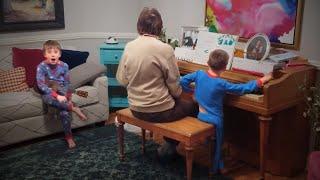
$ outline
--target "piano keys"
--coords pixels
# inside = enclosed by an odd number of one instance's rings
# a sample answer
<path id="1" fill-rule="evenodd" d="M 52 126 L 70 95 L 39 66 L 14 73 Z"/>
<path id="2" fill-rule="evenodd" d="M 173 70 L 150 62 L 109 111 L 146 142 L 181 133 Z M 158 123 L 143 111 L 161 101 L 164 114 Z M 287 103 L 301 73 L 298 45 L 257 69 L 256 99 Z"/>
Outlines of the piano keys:
<path id="1" fill-rule="evenodd" d="M 229 144 L 232 156 L 256 166 L 260 167 L 260 175 L 263 179 L 265 172 L 269 172 L 275 175 L 286 176 L 292 176 L 304 170 L 306 164 L 308 149 L 309 127 L 307 119 L 303 118 L 304 104 L 304 98 L 303 93 L 299 87 L 306 82 L 307 87 L 315 82 L 315 68 L 311 66 L 300 66 L 278 71 L 275 75 L 275 79 L 272 80 L 264 86 L 259 94 L 249 94 L 240 96 L 228 94 L 225 99 L 224 117 L 225 138 L 225 142 Z M 235 83 L 240 83 L 259 78 L 253 75 L 228 70 L 221 74 L 221 77 Z M 193 72 L 200 69 L 207 70 L 207 66 L 181 61 L 177 61 L 181 75 Z"/>

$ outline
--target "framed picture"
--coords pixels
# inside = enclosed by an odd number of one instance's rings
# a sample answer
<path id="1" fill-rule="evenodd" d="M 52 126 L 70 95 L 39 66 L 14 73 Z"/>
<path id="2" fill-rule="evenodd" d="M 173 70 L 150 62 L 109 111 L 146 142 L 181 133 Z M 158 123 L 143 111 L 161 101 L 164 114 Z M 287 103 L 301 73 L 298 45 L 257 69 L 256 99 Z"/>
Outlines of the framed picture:
<path id="1" fill-rule="evenodd" d="M 209 29 L 209 31 L 235 35 L 239 35 L 240 40 L 246 41 L 256 34 L 259 33 L 263 33 L 267 35 L 273 47 L 280 47 L 294 49 L 298 49 L 300 44 L 300 37 L 302 13 L 304 1 L 302 0 L 292 0 L 288 1 L 280 0 L 248 0 L 244 1 L 234 0 L 227 0 L 223 1 L 217 0 L 206 0 L 205 24 Z"/>
<path id="2" fill-rule="evenodd" d="M 24 31 L 29 30 L 36 30 L 51 29 L 64 28 L 65 26 L 64 19 L 64 15 L 63 0 L 2 0 L 0 4 L 0 31 L 3 32 Z"/>
<path id="3" fill-rule="evenodd" d="M 245 49 L 245 58 L 248 59 L 254 60 L 261 61 L 267 58 L 268 55 L 270 50 L 270 43 L 269 39 L 266 34 L 259 33 L 250 38 L 247 43 Z"/>
<path id="4" fill-rule="evenodd" d="M 197 39 L 199 31 L 208 31 L 207 27 L 203 27 L 189 26 L 182 26 L 182 37 L 180 41 L 182 47 L 190 47 L 194 48 L 195 47 L 197 43 Z"/>

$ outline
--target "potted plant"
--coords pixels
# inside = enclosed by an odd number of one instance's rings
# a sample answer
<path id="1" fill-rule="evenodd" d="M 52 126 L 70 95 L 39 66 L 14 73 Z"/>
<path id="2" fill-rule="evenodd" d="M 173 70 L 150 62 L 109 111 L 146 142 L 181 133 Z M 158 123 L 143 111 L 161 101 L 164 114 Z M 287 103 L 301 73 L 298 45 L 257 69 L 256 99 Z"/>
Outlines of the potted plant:
<path id="1" fill-rule="evenodd" d="M 160 34 L 159 39 L 163 42 L 168 44 L 174 49 L 179 46 L 179 42 L 178 39 L 172 38 L 174 39 L 168 38 L 168 40 L 166 34 L 166 30 L 167 29 L 163 28 Z"/>
<path id="2" fill-rule="evenodd" d="M 319 151 L 320 149 L 320 84 L 319 82 L 314 86 L 308 88 L 305 86 L 302 87 L 303 91 L 305 94 L 306 110 L 303 114 L 303 116 L 309 120 L 310 124 L 310 146 L 309 150 L 312 151 Z"/>

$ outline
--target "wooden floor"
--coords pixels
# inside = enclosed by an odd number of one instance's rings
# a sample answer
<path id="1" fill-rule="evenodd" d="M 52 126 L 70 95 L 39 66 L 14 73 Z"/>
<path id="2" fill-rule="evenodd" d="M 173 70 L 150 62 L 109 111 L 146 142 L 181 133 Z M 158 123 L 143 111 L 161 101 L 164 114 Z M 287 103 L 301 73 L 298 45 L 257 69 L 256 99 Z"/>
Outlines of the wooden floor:
<path id="1" fill-rule="evenodd" d="M 224 160 L 226 168 L 229 170 L 226 174 L 229 177 L 231 177 L 236 180 L 258 180 L 259 178 L 259 171 L 258 167 L 253 167 L 243 162 L 238 161 L 233 159 L 230 157 L 226 157 Z M 208 165 L 209 163 L 207 156 L 208 158 L 208 151 L 206 147 L 204 146 L 199 146 L 195 151 L 195 163 L 198 163 L 204 165 Z M 302 173 L 294 177 L 284 177 L 272 175 L 268 173 L 266 173 L 266 175 L 265 179 L 268 180 L 305 180 L 306 178 L 306 173 Z M 163 141 L 162 136 L 156 135 L 158 134 L 153 134 L 153 140 L 158 143 L 161 144 Z M 111 113 L 109 118 L 106 122 L 106 124 L 108 124 L 113 123 L 115 118 L 115 113 Z M 179 145 L 178 150 L 179 154 L 184 154 L 183 145 Z M 136 134 L 140 134 L 140 132 Z"/>

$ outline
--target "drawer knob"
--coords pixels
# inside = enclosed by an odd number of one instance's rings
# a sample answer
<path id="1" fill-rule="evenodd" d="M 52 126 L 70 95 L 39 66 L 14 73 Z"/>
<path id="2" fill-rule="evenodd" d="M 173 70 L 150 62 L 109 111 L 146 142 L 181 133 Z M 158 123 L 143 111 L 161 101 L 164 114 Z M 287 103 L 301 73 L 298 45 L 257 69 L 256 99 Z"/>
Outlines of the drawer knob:
<path id="1" fill-rule="evenodd" d="M 114 59 L 118 59 L 118 56 L 117 55 L 113 56 L 116 58 Z"/>

